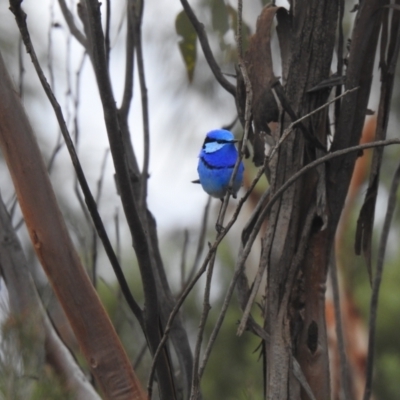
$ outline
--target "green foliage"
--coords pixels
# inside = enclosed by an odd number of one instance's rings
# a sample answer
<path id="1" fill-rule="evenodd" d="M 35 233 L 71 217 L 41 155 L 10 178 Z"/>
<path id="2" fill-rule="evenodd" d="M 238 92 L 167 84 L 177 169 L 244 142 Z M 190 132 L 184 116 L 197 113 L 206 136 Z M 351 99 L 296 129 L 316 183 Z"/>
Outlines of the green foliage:
<path id="1" fill-rule="evenodd" d="M 212 23 L 212 27 L 214 31 L 218 32 L 219 36 L 221 37 L 226 34 L 230 27 L 228 18 L 227 9 L 228 8 L 225 4 L 224 0 L 212 0 L 210 5 L 211 9 Z"/>
<path id="2" fill-rule="evenodd" d="M 228 40 L 226 35 L 230 30 L 235 37 L 237 33 L 237 10 L 223 0 L 210 0 L 206 2 L 206 7 L 209 11 L 211 15 L 211 29 L 206 31 L 207 36 L 217 35 L 220 49 L 221 55 L 226 63 L 237 62 L 237 50 L 236 43 Z M 175 23 L 176 32 L 180 36 L 179 47 L 181 53 L 185 64 L 189 82 L 192 82 L 197 59 L 197 34 L 185 12 L 184 10 L 177 15 Z M 244 51 L 247 49 L 251 32 L 250 26 L 243 22 L 242 29 L 242 42 Z M 214 54 L 218 56 L 218 52 Z"/>
<path id="3" fill-rule="evenodd" d="M 386 255 L 384 269 L 379 298 L 376 334 L 376 341 L 375 362 L 373 391 L 377 399 L 396 400 L 400 397 L 400 390 L 398 384 L 398 375 L 400 368 L 400 343 L 398 339 L 398 333 L 400 329 L 400 321 L 398 317 L 400 306 L 400 298 L 398 290 L 400 283 L 400 251 L 394 252 L 389 239 Z M 356 206 L 349 223 L 345 238 L 341 245 L 341 258 L 345 276 L 345 286 L 353 295 L 357 305 L 365 321 L 365 329 L 368 330 L 368 324 L 370 308 L 371 288 L 364 257 L 354 255 L 354 244 L 356 220 L 360 208 Z M 373 273 L 375 273 L 376 259 L 380 231 L 376 228 L 373 240 Z M 398 229 L 398 215 L 392 226 L 392 232 Z M 386 200 L 383 205 L 386 209 Z"/>
<path id="4" fill-rule="evenodd" d="M 36 346 L 37 342 L 36 337 L 35 327 L 31 326 L 27 329 L 24 323 L 9 317 L 4 322 L 1 327 L 0 356 L 0 400 L 40 400 L 49 399 L 72 400 L 74 397 L 60 381 L 58 376 L 50 369 L 40 370 L 33 370 L 32 365 L 37 364 L 40 357 L 40 351 Z M 41 374 L 33 376 L 35 372 Z"/>
<path id="5" fill-rule="evenodd" d="M 179 48 L 184 60 L 188 76 L 189 82 L 192 82 L 196 63 L 197 35 L 185 11 L 182 11 L 177 15 L 175 23 L 176 32 L 181 38 L 179 42 Z"/>
<path id="6" fill-rule="evenodd" d="M 71 400 L 75 399 L 74 394 L 68 391 L 59 383 L 58 378 L 51 373 L 45 375 L 35 386 L 30 400 L 50 400 L 54 399 L 65 400 Z"/>
<path id="7" fill-rule="evenodd" d="M 207 366 L 202 383 L 203 395 L 205 399 L 222 399 L 227 400 L 262 399 L 262 382 L 263 376 L 262 359 L 259 357 L 261 348 L 259 347 L 261 340 L 250 333 L 245 333 L 240 338 L 236 334 L 236 330 L 241 314 L 237 304 L 234 300 L 228 311 Z M 220 308 L 221 304 L 217 304 L 213 306 L 216 315 Z M 210 329 L 215 322 L 215 315 L 209 322 Z"/>

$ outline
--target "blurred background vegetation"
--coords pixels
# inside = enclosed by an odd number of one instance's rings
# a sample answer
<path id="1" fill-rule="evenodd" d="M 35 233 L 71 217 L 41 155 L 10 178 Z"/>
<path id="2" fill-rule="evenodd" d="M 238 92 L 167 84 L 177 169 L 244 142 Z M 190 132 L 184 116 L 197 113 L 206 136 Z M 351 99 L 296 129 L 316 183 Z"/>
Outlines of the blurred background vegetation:
<path id="1" fill-rule="evenodd" d="M 235 118 L 235 105 L 215 81 L 200 49 L 195 49 L 194 70 L 188 74 L 180 49 L 178 31 L 184 35 L 189 28 L 175 21 L 181 11 L 180 1 L 161 2 L 150 0 L 145 3 L 144 26 L 145 65 L 149 90 L 152 143 L 149 205 L 159 223 L 159 239 L 170 284 L 177 295 L 181 289 L 181 265 L 189 273 L 194 260 L 206 195 L 189 181 L 196 178 L 196 157 L 206 130 L 232 123 Z M 50 79 L 54 75 L 53 87 L 66 113 L 71 131 L 79 136 L 79 154 L 92 188 L 95 192 L 107 143 L 90 63 L 84 64 L 80 83 L 77 71 L 82 59 L 82 51 L 74 39 L 70 38 L 56 1 L 37 2 L 26 0 L 23 4 L 37 51 Z M 260 341 L 249 333 L 236 337 L 236 326 L 241 314 L 237 305 L 233 300 L 204 375 L 202 387 L 204 399 L 258 399 L 262 397 L 263 367 L 259 349 Z M 400 324 L 400 215 L 397 211 L 389 240 L 378 315 L 374 394 L 376 399 L 395 400 L 400 399 L 400 341 L 398 337 Z M 23 100 L 37 134 L 45 158 L 49 160 L 59 139 L 58 128 L 24 50 L 20 48 L 19 36 L 7 1 L 0 0 L 0 47 L 17 86 L 21 83 L 20 72 L 23 64 Z M 12 333 L 12 321 L 7 315 L 7 300 L 3 281 L 1 285 L 3 318 L 0 352 L 0 399 L 67 399 L 72 397 L 56 384 L 51 370 L 41 377 L 21 377 L 20 361 L 15 355 L 16 345 Z M 365 179 L 357 186 L 354 200 L 349 207 L 341 238 L 338 244 L 342 296 L 346 292 L 354 302 L 355 315 L 359 315 L 366 327 L 368 320 L 371 287 L 364 259 L 354 254 L 354 241 L 357 218 L 366 190 Z M 97 264 L 99 272 L 98 291 L 145 386 L 151 361 L 148 351 L 143 352 L 144 342 L 139 326 L 126 305 L 103 252 L 99 244 Z M 51 174 L 52 180 L 72 235 L 86 265 L 91 273 L 93 250 L 92 228 L 85 217 L 75 193 L 73 171 L 64 148 L 57 153 Z M 226 0 L 200 0 L 191 2 L 199 19 L 204 23 L 215 56 L 223 71 L 233 75 L 236 56 L 234 37 L 236 3 Z M 121 214 L 113 180 L 112 162 L 108 160 L 100 200 L 100 210 L 117 249 L 135 297 L 141 299 L 141 286 L 135 259 L 124 222 L 117 217 Z M 267 184 L 264 180 L 256 190 L 238 224 L 219 249 L 216 273 L 211 295 L 212 307 L 205 334 L 210 332 L 218 315 L 233 268 L 237 250 L 237 239 L 254 203 Z M 62 336 L 84 366 L 74 338 L 34 256 L 22 225 L 18 231 L 44 304 L 48 307 Z M 118 95 L 121 89 L 120 71 L 123 61 L 125 25 L 121 23 L 125 5 L 124 0 L 112 1 L 112 26 L 111 76 Z M 385 149 L 376 215 L 374 249 L 375 256 L 387 200 L 387 189 L 400 153 L 398 146 Z M 183 308 L 183 317 L 193 345 L 202 307 L 203 280 L 188 297 Z M 245 2 L 244 15 L 247 36 L 254 32 L 256 19 L 266 1 Z M 139 96 L 135 84 L 135 100 L 132 113 L 133 141 L 140 155 L 141 141 L 141 125 Z M 398 83 L 395 87 L 388 137 L 394 137 L 399 129 L 400 90 Z M 1 160 L 0 189 L 10 208 L 13 203 L 13 191 L 5 165 Z M 345 16 L 345 33 L 348 37 L 354 18 L 354 1 L 346 1 Z M 208 219 L 207 242 L 215 237 L 214 224 L 219 203 L 214 201 Z M 379 71 L 376 67 L 370 108 L 375 111 L 379 82 Z M 250 181 L 255 171 L 247 159 L 246 179 Z M 250 275 L 257 266 L 250 256 L 247 266 Z M 22 216 L 17 208 L 12 215 L 15 226 Z M 242 132 L 238 123 L 232 130 L 238 135 Z M 76 110 L 73 103 L 78 97 L 80 102 Z M 187 236 L 186 252 L 182 251 Z M 369 166 L 366 162 L 364 175 Z"/>

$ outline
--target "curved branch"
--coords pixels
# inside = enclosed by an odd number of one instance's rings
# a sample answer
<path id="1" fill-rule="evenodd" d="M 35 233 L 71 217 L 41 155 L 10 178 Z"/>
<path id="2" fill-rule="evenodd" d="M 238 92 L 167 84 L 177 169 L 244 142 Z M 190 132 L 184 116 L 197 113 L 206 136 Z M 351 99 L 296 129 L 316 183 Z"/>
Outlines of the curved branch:
<path id="1" fill-rule="evenodd" d="M 134 31 L 135 31 L 134 35 L 137 59 L 138 74 L 141 93 L 142 116 L 143 124 L 143 141 L 144 145 L 143 152 L 143 163 L 140 182 L 140 192 L 139 207 L 144 209 L 146 204 L 148 175 L 150 151 L 150 131 L 149 122 L 148 99 L 143 56 L 142 41 L 142 33 L 141 29 L 144 5 L 143 1 L 139 1 L 139 7 L 134 9 L 132 15 L 133 19 Z"/>

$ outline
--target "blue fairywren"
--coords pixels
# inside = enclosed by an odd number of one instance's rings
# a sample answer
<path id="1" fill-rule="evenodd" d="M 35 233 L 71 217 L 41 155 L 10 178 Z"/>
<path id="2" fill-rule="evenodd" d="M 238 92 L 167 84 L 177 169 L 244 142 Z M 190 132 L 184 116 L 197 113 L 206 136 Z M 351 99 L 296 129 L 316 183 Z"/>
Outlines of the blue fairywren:
<path id="1" fill-rule="evenodd" d="M 201 184 L 204 191 L 213 197 L 223 199 L 227 191 L 233 170 L 238 157 L 238 153 L 234 143 L 237 142 L 234 138 L 233 134 L 226 130 L 220 129 L 208 132 L 204 141 L 199 157 L 198 169 L 199 180 L 193 182 Z M 232 194 L 235 199 L 243 179 L 244 167 L 241 161 L 232 185 Z"/>

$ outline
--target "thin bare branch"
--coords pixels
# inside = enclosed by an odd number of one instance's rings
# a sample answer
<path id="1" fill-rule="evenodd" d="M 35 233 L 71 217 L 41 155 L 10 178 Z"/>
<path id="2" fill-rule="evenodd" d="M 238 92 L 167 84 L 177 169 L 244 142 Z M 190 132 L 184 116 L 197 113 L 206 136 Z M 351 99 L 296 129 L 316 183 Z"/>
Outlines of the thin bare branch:
<path id="1" fill-rule="evenodd" d="M 343 21 L 344 11 L 345 7 L 344 0 L 339 0 L 339 12 L 338 31 L 338 35 L 337 62 L 337 73 L 338 77 L 341 77 L 343 73 L 344 57 L 343 58 L 344 46 Z M 341 102 L 337 101 L 336 100 L 334 108 L 334 115 L 335 131 L 336 131 L 339 119 L 341 106 Z M 340 96 L 342 91 L 342 85 L 337 85 L 336 88 L 336 97 Z"/>
<path id="2" fill-rule="evenodd" d="M 246 149 L 248 137 L 251 125 L 251 109 L 253 94 L 245 63 L 242 57 L 242 1 L 238 0 L 238 13 L 237 32 L 236 36 L 238 57 L 239 59 L 239 68 L 242 74 L 245 83 L 246 91 L 245 118 L 244 134 L 243 135 L 239 156 L 234 166 L 228 187 L 230 187 L 224 198 L 216 225 L 218 230 L 223 226 L 223 222 L 228 205 L 232 186 L 240 164 L 244 156 Z"/>
<path id="3" fill-rule="evenodd" d="M 181 258 L 180 267 L 180 276 L 181 290 L 183 290 L 185 283 L 186 279 L 185 274 L 186 276 L 186 265 L 187 251 L 189 240 L 189 233 L 187 229 L 185 229 L 184 232 L 184 238 L 182 248 Z"/>
<path id="4" fill-rule="evenodd" d="M 116 256 L 119 262 L 120 262 L 121 258 L 121 251 L 120 234 L 119 215 L 118 208 L 116 208 L 114 216 L 115 231 L 116 239 Z"/>
<path id="5" fill-rule="evenodd" d="M 205 368 L 209 358 L 211 351 L 223 322 L 229 305 L 231 300 L 234 289 L 239 278 L 243 274 L 245 262 L 249 253 L 249 251 L 244 252 L 243 239 L 241 245 L 239 252 L 236 263 L 234 274 L 229 285 L 227 292 L 216 323 L 211 334 L 205 351 L 202 360 L 199 370 L 199 376 L 202 377 Z M 269 189 L 263 195 L 258 204 L 264 204 L 265 198 L 269 196 Z M 247 249 L 251 249 L 253 242 L 253 240 L 247 248 Z"/>
<path id="6" fill-rule="evenodd" d="M 245 120 L 244 133 L 238 158 L 233 169 L 229 184 L 229 189 L 226 194 L 221 208 L 217 222 L 217 228 L 222 227 L 224 218 L 228 205 L 232 186 L 240 164 L 244 156 L 251 123 L 251 108 L 253 93 L 245 64 L 242 55 L 242 0 L 238 0 L 238 12 L 237 33 L 236 37 L 239 62 L 239 66 L 245 82 L 246 91 Z M 216 253 L 214 253 L 209 262 L 203 305 L 203 311 L 201 316 L 196 345 L 194 363 L 191 393 L 190 399 L 196 400 L 200 392 L 199 388 L 201 377 L 199 366 L 201 345 L 205 326 L 210 308 L 209 299 L 210 290 L 215 260 Z"/>
<path id="7" fill-rule="evenodd" d="M 135 44 L 134 35 L 134 12 L 133 8 L 134 2 L 130 0 L 127 3 L 127 22 L 126 45 L 125 74 L 125 78 L 124 89 L 121 106 L 119 110 L 120 117 L 126 120 L 128 115 L 133 94 L 133 87 L 134 79 L 133 81 L 134 61 L 134 48 Z"/>
<path id="8" fill-rule="evenodd" d="M 300 365 L 296 359 L 291 355 L 291 359 L 293 368 L 292 369 L 293 373 L 296 378 L 300 383 L 306 392 L 310 399 L 311 400 L 316 400 L 316 398 L 313 393 L 311 388 L 302 370 Z"/>
<path id="9" fill-rule="evenodd" d="M 79 122 L 78 115 L 80 102 L 81 84 L 81 80 L 83 68 L 88 54 L 86 51 L 84 51 L 80 62 L 77 70 L 75 74 L 76 75 L 75 90 L 75 94 L 73 103 L 74 107 L 73 131 L 73 135 L 76 147 L 78 146 L 79 138 Z"/>
<path id="10" fill-rule="evenodd" d="M 107 65 L 109 67 L 110 52 L 111 48 L 110 43 L 110 32 L 111 12 L 111 4 L 110 0 L 106 0 L 106 17 L 105 36 L 105 49 L 106 53 Z"/>
<path id="11" fill-rule="evenodd" d="M 138 1 L 139 8 L 134 8 L 133 12 L 135 36 L 134 34 L 139 81 L 141 92 L 142 118 L 143 122 L 143 143 L 144 147 L 143 152 L 143 162 L 141 174 L 141 180 L 140 185 L 141 189 L 139 205 L 140 208 L 145 209 L 147 194 L 147 185 L 149 174 L 150 144 L 149 108 L 148 103 L 148 95 L 145 76 L 144 62 L 142 44 L 142 28 L 143 6 L 144 1 Z"/>
<path id="12" fill-rule="evenodd" d="M 202 220 L 199 237 L 195 257 L 191 269 L 188 275 L 187 283 L 192 281 L 194 275 L 197 269 L 203 252 L 205 243 L 207 228 L 207 224 L 209 213 L 210 206 L 211 202 L 211 197 L 209 196 L 203 213 Z"/>
<path id="13" fill-rule="evenodd" d="M 98 212 L 96 203 L 91 192 L 88 184 L 64 119 L 62 110 L 49 85 L 37 58 L 30 36 L 26 22 L 26 16 L 19 4 L 16 6 L 12 5 L 11 9 L 14 14 L 28 53 L 30 54 L 32 62 L 34 66 L 43 88 L 52 106 L 62 133 L 80 184 L 85 197 L 85 200 L 93 221 L 111 264 L 117 277 L 126 300 L 140 323 L 142 324 L 142 313 L 140 308 L 131 293 L 121 268 L 116 257 L 99 213 Z"/>
<path id="14" fill-rule="evenodd" d="M 69 9 L 65 1 L 66 0 L 58 0 L 61 10 L 71 33 L 82 46 L 86 49 L 87 49 L 87 40 L 85 36 L 79 29 L 75 24 L 75 20 L 73 15 Z"/>
<path id="15" fill-rule="evenodd" d="M 264 216 L 268 213 L 272 206 L 275 202 L 285 191 L 289 187 L 298 179 L 307 172 L 315 167 L 332 159 L 351 153 L 370 148 L 387 146 L 396 144 L 400 144 L 400 139 L 389 139 L 387 140 L 377 141 L 363 144 L 355 146 L 349 147 L 345 149 L 335 151 L 315 160 L 304 167 L 296 173 L 290 178 L 274 193 L 269 202 L 265 207 L 262 213 Z"/>
<path id="16" fill-rule="evenodd" d="M 137 369 L 140 365 L 146 352 L 148 349 L 147 343 L 144 343 L 135 359 L 133 363 L 134 370 L 138 370 Z"/>
<path id="17" fill-rule="evenodd" d="M 93 226 L 92 231 L 92 246 L 91 257 L 92 277 L 92 281 L 95 288 L 97 287 L 97 263 L 98 247 L 98 243 L 97 239 L 98 237 L 97 232 L 95 226 Z M 96 201 L 97 207 L 99 207 L 102 191 L 103 182 L 104 178 L 107 159 L 109 153 L 109 149 L 106 149 L 103 158 L 100 171 L 100 176 L 97 182 L 97 189 L 95 201 Z"/>
<path id="18" fill-rule="evenodd" d="M 334 245 L 331 251 L 330 263 L 329 267 L 332 287 L 335 315 L 335 319 L 336 333 L 339 353 L 341 389 L 342 395 L 341 400 L 349 400 L 352 398 L 350 388 L 351 387 L 350 372 L 347 359 L 343 327 L 341 312 L 340 296 L 335 253 Z"/>
<path id="19" fill-rule="evenodd" d="M 348 94 L 359 89 L 356 87 L 348 90 L 329 101 L 320 107 L 307 114 L 295 121 L 291 123 L 287 129 L 286 128 L 284 132 L 279 141 L 275 146 L 271 148 L 268 158 L 271 159 L 282 144 L 293 131 L 293 129 L 295 126 L 311 116 L 317 113 Z"/>
<path id="20" fill-rule="evenodd" d="M 162 339 L 154 355 L 147 386 L 149 391 L 153 383 L 154 377 L 154 371 L 156 360 L 167 340 L 175 317 L 186 298 L 193 288 L 199 279 L 205 272 L 213 254 L 217 249 L 220 243 L 236 221 L 243 205 L 247 200 L 252 191 L 264 172 L 263 166 L 258 172 L 250 187 L 245 194 L 240 200 L 230 221 L 217 235 L 217 237 L 208 252 L 199 270 L 193 279 L 186 287 L 179 297 L 174 307 L 169 316 Z"/>
<path id="21" fill-rule="evenodd" d="M 54 27 L 54 0 L 52 0 L 49 5 L 50 9 L 50 21 L 48 29 L 48 33 L 47 54 L 47 65 L 49 73 L 50 86 L 54 92 L 55 90 L 55 82 L 54 77 L 53 62 L 52 41 L 52 31 Z"/>
<path id="22" fill-rule="evenodd" d="M 19 94 L 21 101 L 23 101 L 24 95 L 24 77 L 25 71 L 24 64 L 23 59 L 24 61 L 23 50 L 24 46 L 23 45 L 22 37 L 20 36 L 19 35 L 18 44 L 18 66 L 19 72 L 18 76 L 19 76 L 18 82 Z"/>
<path id="23" fill-rule="evenodd" d="M 193 372 L 191 389 L 190 396 L 190 400 L 197 400 L 200 393 L 200 381 L 201 377 L 198 370 L 199 368 L 201 346 L 202 344 L 204 331 L 208 316 L 211 306 L 209 300 L 210 296 L 211 284 L 215 264 L 216 252 L 213 252 L 212 256 L 211 256 L 207 272 L 206 283 L 204 293 L 203 304 L 203 308 L 198 329 L 197 334 L 196 346 L 195 347 L 193 365 Z"/>
<path id="24" fill-rule="evenodd" d="M 237 33 L 236 37 L 239 60 L 239 67 L 244 78 L 246 89 L 245 122 L 243 139 L 241 144 L 240 153 L 233 169 L 229 184 L 229 189 L 224 198 L 217 221 L 217 230 L 221 229 L 231 194 L 231 189 L 240 164 L 244 156 L 251 123 L 251 118 L 252 90 L 246 67 L 242 55 L 242 1 L 238 0 L 238 12 Z M 200 353 L 204 330 L 210 308 L 209 299 L 212 278 L 216 254 L 216 251 L 211 257 L 208 269 L 203 304 L 203 311 L 201 316 L 196 345 L 193 366 L 194 364 L 193 372 L 191 394 L 190 398 L 194 400 L 198 398 L 200 391 L 199 387 L 201 378 L 199 367 L 200 357 Z"/>

